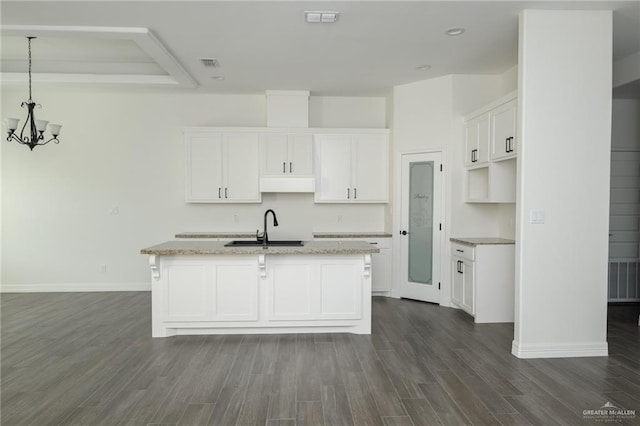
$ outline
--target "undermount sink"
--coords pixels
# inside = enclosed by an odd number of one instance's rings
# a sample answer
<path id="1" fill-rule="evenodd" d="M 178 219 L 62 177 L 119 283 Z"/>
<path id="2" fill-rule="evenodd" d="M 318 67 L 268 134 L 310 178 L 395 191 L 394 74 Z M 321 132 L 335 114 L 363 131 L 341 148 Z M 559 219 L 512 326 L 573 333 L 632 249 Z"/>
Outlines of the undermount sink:
<path id="1" fill-rule="evenodd" d="M 297 240 L 270 240 L 266 246 L 302 246 L 304 245 L 303 241 Z M 225 244 L 225 247 L 244 246 L 264 246 L 263 242 L 254 240 L 246 241 L 248 240 L 235 240 Z"/>

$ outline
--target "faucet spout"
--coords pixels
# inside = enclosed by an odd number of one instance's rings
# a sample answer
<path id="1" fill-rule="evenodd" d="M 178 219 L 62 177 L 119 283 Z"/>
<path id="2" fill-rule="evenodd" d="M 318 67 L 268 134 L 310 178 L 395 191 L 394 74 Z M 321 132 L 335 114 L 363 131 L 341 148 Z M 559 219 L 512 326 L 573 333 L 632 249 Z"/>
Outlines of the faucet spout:
<path id="1" fill-rule="evenodd" d="M 269 213 L 271 213 L 273 217 L 273 226 L 278 226 L 278 223 L 275 211 L 271 209 L 269 209 L 265 212 L 264 217 L 263 238 L 263 245 L 265 248 L 268 244 L 267 220 L 267 217 Z"/>

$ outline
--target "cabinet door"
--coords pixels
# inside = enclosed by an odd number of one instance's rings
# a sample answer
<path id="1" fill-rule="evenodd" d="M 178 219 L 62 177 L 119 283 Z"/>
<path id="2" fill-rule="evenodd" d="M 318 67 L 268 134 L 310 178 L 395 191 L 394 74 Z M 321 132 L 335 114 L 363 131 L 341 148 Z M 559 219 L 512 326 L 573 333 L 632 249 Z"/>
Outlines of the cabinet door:
<path id="1" fill-rule="evenodd" d="M 492 132 L 491 133 L 491 160 L 497 160 L 515 157 L 516 153 L 516 112 L 517 104 L 515 99 L 495 109 L 490 112 Z"/>
<path id="2" fill-rule="evenodd" d="M 315 135 L 316 151 L 316 183 L 315 202 L 345 202 L 350 201 L 352 196 L 351 181 L 351 137 L 348 135 Z"/>
<path id="3" fill-rule="evenodd" d="M 465 165 L 469 167 L 482 165 L 488 163 L 489 159 L 489 114 L 484 114 L 476 118 L 465 124 Z"/>
<path id="4" fill-rule="evenodd" d="M 463 293 L 462 306 L 460 306 L 472 315 L 475 315 L 474 294 L 475 286 L 474 263 L 468 260 L 463 260 L 462 268 L 463 270 Z"/>
<path id="5" fill-rule="evenodd" d="M 362 264 L 351 259 L 310 256 L 276 256 L 267 263 L 267 285 L 269 289 L 267 317 L 269 321 L 333 320 L 358 319 L 362 317 Z"/>
<path id="6" fill-rule="evenodd" d="M 462 307 L 463 293 L 464 276 L 464 272 L 461 258 L 453 257 L 451 262 L 452 266 L 451 277 L 452 275 L 452 301 L 459 306 Z"/>
<path id="7" fill-rule="evenodd" d="M 388 144 L 386 135 L 355 135 L 352 139 L 352 168 L 353 172 L 351 201 L 360 202 L 388 202 Z"/>
<path id="8" fill-rule="evenodd" d="M 163 273 L 164 301 L 161 307 L 166 310 L 160 313 L 164 320 L 177 322 L 220 321 L 258 321 L 258 295 L 259 283 L 258 266 L 256 260 L 226 260 L 217 262 L 206 260 L 185 260 L 174 262 L 168 261 Z"/>
<path id="9" fill-rule="evenodd" d="M 392 253 L 390 249 L 381 249 L 379 253 L 372 253 L 372 291 L 391 291 L 392 275 Z"/>
<path id="10" fill-rule="evenodd" d="M 474 161 L 478 144 L 478 135 L 479 127 L 477 121 L 472 121 L 464 124 L 464 129 L 465 135 L 464 162 L 465 166 L 472 166 L 476 163 Z"/>
<path id="11" fill-rule="evenodd" d="M 264 176 L 282 176 L 286 174 L 288 170 L 288 135 L 283 133 L 281 134 L 265 134 L 261 135 L 261 140 L 262 174 Z"/>
<path id="12" fill-rule="evenodd" d="M 221 201 L 223 185 L 222 174 L 222 135 L 219 133 L 211 133 L 209 134 L 187 135 L 186 140 L 186 171 L 185 178 L 186 202 L 206 202 Z"/>
<path id="13" fill-rule="evenodd" d="M 293 176 L 313 176 L 313 138 L 311 134 L 293 134 L 288 136 L 288 151 L 286 169 L 289 174 Z"/>
<path id="14" fill-rule="evenodd" d="M 223 138 L 224 142 L 224 188 L 223 193 L 224 201 L 235 202 L 261 202 L 261 194 L 259 188 L 259 169 L 260 165 L 259 160 L 260 155 L 259 148 L 259 137 L 258 133 L 250 133 L 241 132 L 237 133 L 225 133 Z"/>

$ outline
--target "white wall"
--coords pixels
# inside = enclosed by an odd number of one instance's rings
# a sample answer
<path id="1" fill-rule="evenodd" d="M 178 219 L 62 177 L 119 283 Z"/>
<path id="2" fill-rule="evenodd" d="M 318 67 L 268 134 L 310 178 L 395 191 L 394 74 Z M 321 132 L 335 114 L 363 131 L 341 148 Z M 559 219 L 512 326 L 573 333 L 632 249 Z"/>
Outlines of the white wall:
<path id="1" fill-rule="evenodd" d="M 238 205 L 188 204 L 184 203 L 184 148 L 181 129 L 186 126 L 265 126 L 265 99 L 263 95 L 209 95 L 146 90 L 132 91 L 78 87 L 51 88 L 35 86 L 35 99 L 44 106 L 38 113 L 40 117 L 63 124 L 60 144 L 29 149 L 14 143 L 2 142 L 2 284 L 5 289 L 16 286 L 23 290 L 43 288 L 74 289 L 100 288 L 107 289 L 141 288 L 149 283 L 146 257 L 139 254 L 141 248 L 168 240 L 180 231 L 254 231 L 262 226 L 262 214 L 269 207 L 277 212 L 281 226 L 270 233 L 274 236 L 298 234 L 308 235 L 313 231 L 384 231 L 385 205 L 315 205 L 311 194 L 265 194 L 262 204 Z M 354 127 L 385 127 L 385 98 L 364 98 L 316 99 L 312 98 L 310 122 L 315 125 L 348 127 L 352 117 Z M 25 96 L 24 87 L 2 86 L 2 116 L 24 117 L 19 105 Z M 107 273 L 100 272 L 102 264 L 107 265 Z M 349 115 L 335 115 L 339 111 L 349 111 Z M 116 207 L 118 214 L 110 214 Z"/>
<path id="2" fill-rule="evenodd" d="M 538 11 L 526 10 L 520 15 L 519 60 L 519 114 L 518 193 L 516 222 L 516 315 L 513 354 L 521 358 L 606 355 L 607 269 L 611 132 L 612 30 L 611 12 L 559 11 Z M 544 209 L 546 220 L 544 224 L 529 224 L 529 216 L 532 209 Z"/>
<path id="3" fill-rule="evenodd" d="M 612 137 L 611 142 L 613 151 L 621 151 L 630 150 L 635 151 L 640 150 L 640 100 L 636 99 L 613 99 L 612 112 Z"/>
<path id="4" fill-rule="evenodd" d="M 309 126 L 323 128 L 386 128 L 386 98 L 382 97 L 363 97 L 311 96 L 309 100 Z"/>

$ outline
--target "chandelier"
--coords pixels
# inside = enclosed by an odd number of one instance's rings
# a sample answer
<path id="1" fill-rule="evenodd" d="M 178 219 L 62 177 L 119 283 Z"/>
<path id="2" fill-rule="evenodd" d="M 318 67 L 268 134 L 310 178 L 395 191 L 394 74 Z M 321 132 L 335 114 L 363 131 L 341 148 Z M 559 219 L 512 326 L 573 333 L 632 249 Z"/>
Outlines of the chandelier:
<path id="1" fill-rule="evenodd" d="M 45 120 L 36 120 L 34 114 L 34 108 L 41 108 L 41 105 L 36 103 L 32 100 L 32 95 L 31 70 L 32 66 L 31 51 L 31 40 L 37 37 L 27 37 L 28 41 L 28 71 L 29 99 L 21 104 L 22 107 L 27 109 L 27 117 L 18 137 L 15 133 L 20 119 L 12 118 L 6 118 L 6 124 L 8 131 L 7 141 L 15 141 L 21 144 L 26 145 L 32 150 L 37 146 L 44 145 L 52 141 L 59 144 L 58 136 L 62 126 L 57 124 L 49 124 L 51 134 L 53 137 L 45 141 L 44 133 L 49 122 Z"/>

